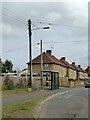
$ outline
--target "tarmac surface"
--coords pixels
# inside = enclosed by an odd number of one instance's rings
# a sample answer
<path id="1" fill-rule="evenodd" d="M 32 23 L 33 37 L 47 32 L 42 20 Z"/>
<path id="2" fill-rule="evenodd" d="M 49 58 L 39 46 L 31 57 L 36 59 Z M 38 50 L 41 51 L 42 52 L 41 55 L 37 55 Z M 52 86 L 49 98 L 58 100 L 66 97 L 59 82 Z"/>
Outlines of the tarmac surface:
<path id="1" fill-rule="evenodd" d="M 38 114 L 38 118 L 72 118 L 70 119 L 79 118 L 88 118 L 88 106 L 89 108 L 88 103 L 88 89 L 83 87 L 79 88 L 75 88 L 67 91 L 68 92 L 63 92 L 63 94 L 59 94 L 53 97 L 44 103 L 40 109 L 41 109 L 39 113 Z"/>
<path id="2" fill-rule="evenodd" d="M 56 90 L 44 90 L 32 92 L 25 94 L 18 95 L 6 97 L 0 98 L 0 102 L 2 98 L 2 106 L 3 106 L 16 103 L 19 102 L 27 100 L 35 99 L 35 98 L 43 96 L 47 97 L 52 95 L 55 94 L 60 93 L 71 89 L 75 89 L 74 88 L 70 88 L 60 87 L 60 89 Z"/>

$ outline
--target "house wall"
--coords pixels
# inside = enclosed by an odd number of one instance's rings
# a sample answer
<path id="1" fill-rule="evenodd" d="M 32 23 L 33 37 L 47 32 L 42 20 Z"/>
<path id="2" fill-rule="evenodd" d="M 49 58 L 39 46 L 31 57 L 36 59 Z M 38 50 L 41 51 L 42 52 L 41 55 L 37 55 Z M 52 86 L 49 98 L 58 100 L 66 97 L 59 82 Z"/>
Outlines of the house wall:
<path id="1" fill-rule="evenodd" d="M 47 66 L 43 65 L 43 70 L 47 70 L 59 72 L 59 79 L 63 79 L 65 76 L 67 72 L 67 68 L 64 67 L 59 65 L 53 64 L 48 64 Z M 39 64 L 37 65 L 32 65 L 32 72 L 35 73 L 39 73 L 40 75 L 41 69 L 41 65 Z M 62 83 L 67 84 L 65 82 Z M 36 79 L 38 78 L 33 77 Z M 64 81 L 65 81 L 65 80 L 64 79 Z"/>
<path id="2" fill-rule="evenodd" d="M 72 69 L 69 68 L 68 71 L 69 75 L 69 79 L 74 79 L 75 80 L 77 78 L 76 71 Z"/>
<path id="3" fill-rule="evenodd" d="M 34 64 L 36 65 L 32 65 L 32 72 L 35 73 L 40 73 L 41 71 L 41 65 L 39 64 Z M 48 66 L 43 65 L 43 70 L 53 70 L 53 65 L 51 64 L 46 65 Z"/>
<path id="4" fill-rule="evenodd" d="M 49 64 L 45 65 L 45 63 L 43 66 L 43 70 L 55 70 L 53 68 L 53 64 Z"/>
<path id="5" fill-rule="evenodd" d="M 32 72 L 35 73 L 40 73 L 41 69 L 41 68 L 40 64 L 36 65 L 38 64 L 34 65 L 32 65 Z"/>
<path id="6" fill-rule="evenodd" d="M 60 77 L 59 80 L 59 85 L 62 86 L 68 87 L 69 86 L 68 81 L 68 77 Z"/>
<path id="7" fill-rule="evenodd" d="M 67 73 L 67 68 L 64 67 L 59 65 L 53 64 L 48 64 L 46 67 L 44 64 L 43 69 L 44 70 L 48 70 L 55 71 L 59 72 L 59 81 L 60 85 L 67 86 L 71 85 L 70 86 L 70 87 L 74 86 L 74 82 L 69 81 L 71 82 L 69 83 L 67 78 L 65 76 Z M 69 68 L 68 70 L 69 78 L 70 79 L 76 79 L 77 77 L 77 72 L 74 70 Z M 35 73 L 39 73 L 40 75 L 41 71 L 41 65 L 39 64 L 35 64 L 37 65 L 32 65 L 32 72 Z M 87 79 L 87 74 L 82 72 L 79 72 L 79 78 L 83 79 L 84 78 L 86 77 Z M 37 81 L 37 77 L 34 77 L 34 81 Z M 46 78 L 44 78 L 44 83 L 46 80 Z"/>
<path id="8" fill-rule="evenodd" d="M 75 82 L 71 80 L 67 82 L 69 83 L 68 84 L 70 88 L 74 87 L 75 86 Z"/>
<path id="9" fill-rule="evenodd" d="M 61 77 L 65 77 L 65 76 L 67 73 L 67 68 L 66 68 L 62 66 L 59 66 L 58 64 L 57 68 L 59 73 L 60 78 Z M 56 69 L 56 66 L 54 66 L 55 67 Z"/>
<path id="10" fill-rule="evenodd" d="M 65 76 L 67 73 L 67 68 L 64 67 L 59 65 L 53 64 L 48 64 L 48 66 L 43 65 L 45 66 L 43 66 L 43 70 L 53 70 L 59 72 L 60 77 L 65 77 Z M 34 64 L 36 65 L 32 65 L 32 72 L 35 73 L 40 73 L 41 71 L 41 65 L 39 64 Z M 69 79 L 76 79 L 77 78 L 76 73 L 76 71 L 72 69 L 69 68 L 68 71 L 69 75 Z M 80 79 L 81 78 L 85 78 L 85 73 L 84 75 L 81 71 L 79 74 Z"/>
<path id="11" fill-rule="evenodd" d="M 48 64 L 48 66 L 43 65 L 43 70 L 50 70 L 59 72 L 60 76 L 62 77 L 63 76 L 64 77 L 65 76 L 67 72 L 67 68 L 65 68 L 65 67 L 54 64 Z M 41 65 L 40 64 L 38 65 L 32 65 L 32 72 L 35 73 L 40 73 L 41 69 Z"/>
<path id="12" fill-rule="evenodd" d="M 88 74 L 86 73 L 84 73 L 84 78 L 87 79 L 88 78 Z"/>
<path id="13" fill-rule="evenodd" d="M 79 72 L 79 77 L 80 79 L 84 79 L 85 78 L 85 74 L 83 72 Z"/>

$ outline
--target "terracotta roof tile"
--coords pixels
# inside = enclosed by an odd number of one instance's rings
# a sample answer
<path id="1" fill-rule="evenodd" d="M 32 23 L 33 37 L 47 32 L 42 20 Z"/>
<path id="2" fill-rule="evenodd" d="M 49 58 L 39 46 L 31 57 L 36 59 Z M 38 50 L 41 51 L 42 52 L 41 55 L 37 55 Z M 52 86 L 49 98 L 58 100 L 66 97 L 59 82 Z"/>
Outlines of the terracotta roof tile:
<path id="1" fill-rule="evenodd" d="M 67 67 L 67 65 L 66 65 L 61 61 L 60 61 L 54 56 L 52 56 L 52 58 L 54 61 L 56 63 L 62 66 Z"/>
<path id="2" fill-rule="evenodd" d="M 71 64 L 77 71 L 81 71 L 82 70 L 75 65 Z"/>
<path id="3" fill-rule="evenodd" d="M 86 71 L 81 68 L 78 68 L 82 70 L 80 71 L 86 73 Z"/>
<path id="4" fill-rule="evenodd" d="M 66 67 L 67 67 L 64 63 L 58 60 L 55 56 L 51 55 L 50 55 L 47 53 L 43 52 L 43 63 L 45 63 L 54 64 L 52 63 L 56 64 Z M 40 64 L 41 62 L 41 55 L 38 56 L 32 60 L 32 64 Z M 27 64 L 29 64 L 28 62 Z"/>
<path id="5" fill-rule="evenodd" d="M 90 74 L 90 66 L 88 66 L 85 70 L 86 72 Z"/>
<path id="6" fill-rule="evenodd" d="M 74 67 L 66 61 L 62 59 L 58 60 L 61 61 L 67 66 L 67 67 L 72 69 L 75 70 L 77 69 Z"/>

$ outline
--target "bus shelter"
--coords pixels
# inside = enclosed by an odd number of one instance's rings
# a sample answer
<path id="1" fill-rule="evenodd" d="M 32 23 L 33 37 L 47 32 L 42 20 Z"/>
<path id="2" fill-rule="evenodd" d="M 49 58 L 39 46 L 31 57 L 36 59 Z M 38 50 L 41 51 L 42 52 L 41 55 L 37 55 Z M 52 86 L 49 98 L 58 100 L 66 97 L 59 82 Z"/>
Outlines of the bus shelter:
<path id="1" fill-rule="evenodd" d="M 43 73 L 46 79 L 46 86 L 50 86 L 51 91 L 52 90 L 59 89 L 59 73 L 54 71 L 43 71 Z"/>

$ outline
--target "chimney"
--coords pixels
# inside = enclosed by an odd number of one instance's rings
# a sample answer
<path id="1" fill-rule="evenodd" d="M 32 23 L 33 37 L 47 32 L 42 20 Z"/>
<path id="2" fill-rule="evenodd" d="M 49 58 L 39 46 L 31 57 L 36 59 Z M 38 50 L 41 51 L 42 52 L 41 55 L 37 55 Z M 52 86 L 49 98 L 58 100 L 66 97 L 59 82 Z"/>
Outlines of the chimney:
<path id="1" fill-rule="evenodd" d="M 52 50 L 46 50 L 46 53 L 50 55 L 52 55 Z"/>
<path id="2" fill-rule="evenodd" d="M 72 65 L 75 65 L 75 62 L 72 62 Z"/>
<path id="3" fill-rule="evenodd" d="M 89 68 L 90 68 L 90 66 L 86 67 Z"/>
<path id="4" fill-rule="evenodd" d="M 78 65 L 79 68 L 81 68 L 81 65 Z"/>
<path id="5" fill-rule="evenodd" d="M 60 59 L 65 61 L 66 58 L 64 57 L 60 57 L 62 58 Z"/>

